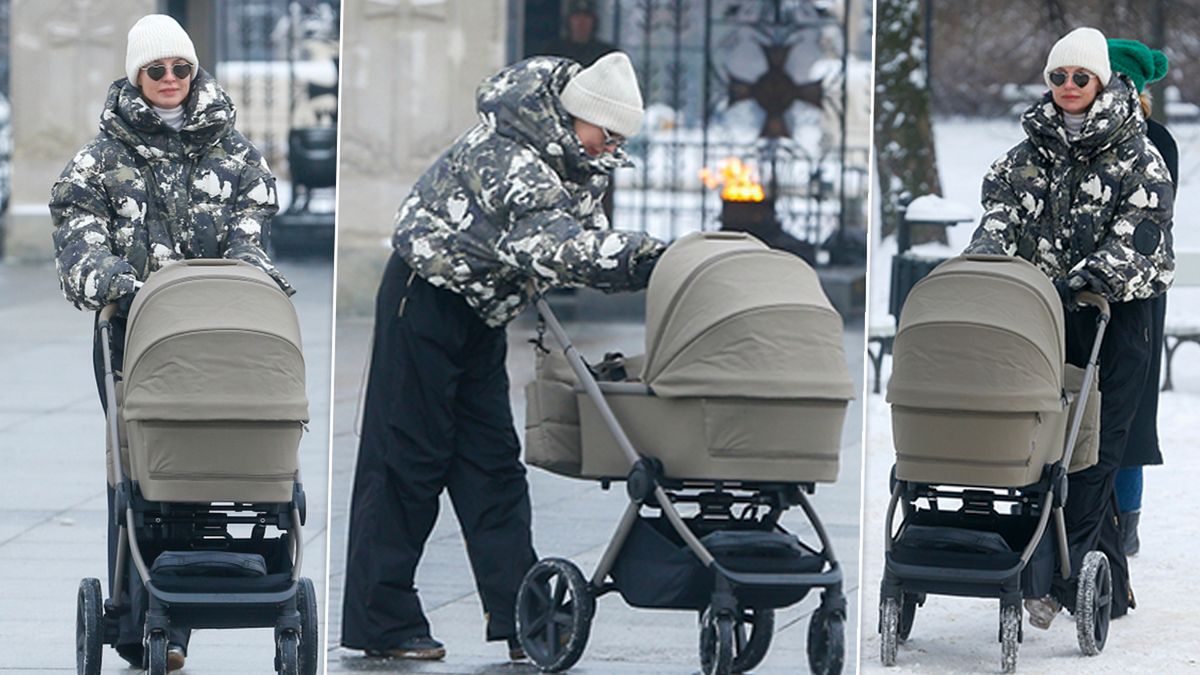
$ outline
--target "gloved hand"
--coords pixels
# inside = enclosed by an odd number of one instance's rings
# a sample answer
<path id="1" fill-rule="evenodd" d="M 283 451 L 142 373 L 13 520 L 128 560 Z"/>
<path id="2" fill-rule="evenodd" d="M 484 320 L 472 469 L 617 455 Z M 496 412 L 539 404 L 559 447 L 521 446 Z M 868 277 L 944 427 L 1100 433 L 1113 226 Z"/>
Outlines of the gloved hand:
<path id="1" fill-rule="evenodd" d="M 1076 300 L 1075 297 L 1077 291 L 1071 289 L 1067 278 L 1053 280 L 1054 286 L 1066 311 L 1074 311 L 1078 310 L 1080 306 Z"/>

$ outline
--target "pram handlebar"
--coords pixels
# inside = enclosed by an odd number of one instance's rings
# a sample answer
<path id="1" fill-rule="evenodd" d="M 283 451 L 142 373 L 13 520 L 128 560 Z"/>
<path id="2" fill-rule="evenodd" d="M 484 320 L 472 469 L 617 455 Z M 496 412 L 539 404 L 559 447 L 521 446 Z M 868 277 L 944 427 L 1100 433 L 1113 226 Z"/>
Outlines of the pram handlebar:
<path id="1" fill-rule="evenodd" d="M 1106 320 L 1111 317 L 1110 308 L 1108 300 L 1102 296 L 1092 291 L 1082 291 L 1075 296 L 1076 300 L 1079 304 L 1096 307 Z"/>
<path id="2" fill-rule="evenodd" d="M 100 311 L 99 320 L 100 323 L 107 323 L 112 319 L 116 312 L 118 307 L 117 303 L 113 302 L 104 306 Z"/>

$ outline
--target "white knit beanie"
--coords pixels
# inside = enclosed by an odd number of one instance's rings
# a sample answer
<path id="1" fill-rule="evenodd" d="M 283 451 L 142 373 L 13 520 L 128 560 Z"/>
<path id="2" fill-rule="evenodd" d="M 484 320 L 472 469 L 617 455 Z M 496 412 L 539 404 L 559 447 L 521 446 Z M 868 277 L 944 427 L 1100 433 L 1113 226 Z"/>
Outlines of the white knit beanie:
<path id="1" fill-rule="evenodd" d="M 144 66 L 161 59 L 182 58 L 198 68 L 198 60 L 192 40 L 176 20 L 168 15 L 152 14 L 143 17 L 137 21 L 129 31 L 127 41 L 126 72 L 129 81 L 136 86 L 138 71 Z"/>
<path id="2" fill-rule="evenodd" d="M 644 114 L 642 100 L 636 74 L 628 56 L 621 52 L 614 52 L 599 59 L 592 65 L 580 72 L 568 82 L 560 97 L 563 107 L 573 116 L 628 138 L 637 134 L 641 127 Z"/>
<path id="3" fill-rule="evenodd" d="M 1055 43 L 1049 54 L 1043 75 L 1047 85 L 1053 88 L 1049 78 L 1050 73 L 1058 68 L 1069 67 L 1085 68 L 1098 76 L 1102 85 L 1107 86 L 1111 77 L 1111 71 L 1107 41 L 1102 31 L 1088 27 L 1081 27 L 1070 32 Z"/>

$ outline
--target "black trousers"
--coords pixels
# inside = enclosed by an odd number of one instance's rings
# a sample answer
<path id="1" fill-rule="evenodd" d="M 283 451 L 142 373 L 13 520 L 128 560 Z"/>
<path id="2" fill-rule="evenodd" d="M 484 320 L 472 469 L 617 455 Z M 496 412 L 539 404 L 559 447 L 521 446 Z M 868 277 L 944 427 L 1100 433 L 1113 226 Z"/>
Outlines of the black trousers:
<path id="1" fill-rule="evenodd" d="M 1100 354 L 1098 373 L 1101 396 L 1099 459 L 1095 466 L 1070 475 L 1066 505 L 1064 511 L 1073 576 L 1077 576 L 1084 555 L 1090 550 L 1100 550 L 1108 556 L 1113 578 L 1113 617 L 1127 613 L 1131 601 L 1127 561 L 1121 545 L 1117 521 L 1118 510 L 1114 486 L 1117 471 L 1122 465 L 1131 427 L 1146 384 L 1151 354 L 1152 307 L 1150 300 L 1111 304 L 1112 319 L 1106 331 Z M 1086 364 L 1096 333 L 1096 309 L 1087 309 L 1066 313 L 1066 350 L 1068 362 L 1081 367 Z M 1056 581 L 1054 592 L 1066 606 L 1074 607 L 1075 585 L 1073 580 L 1065 583 Z"/>
<path id="2" fill-rule="evenodd" d="M 487 327 L 458 294 L 429 285 L 393 253 L 377 296 L 375 331 L 351 509 L 344 598 L 342 644 L 353 649 L 389 649 L 408 638 L 430 634 L 414 582 L 416 567 L 438 514 L 440 492 L 448 490 L 462 531 L 486 618 L 488 641 L 515 637 L 514 597 L 523 576 L 536 559 L 531 540 L 531 509 L 527 479 L 513 422 L 505 362 L 507 345 L 505 329 Z"/>
<path id="3" fill-rule="evenodd" d="M 124 594 L 123 605 L 130 610 L 121 615 L 119 637 L 115 646 L 119 654 L 135 666 L 141 666 L 144 634 L 144 616 L 148 605 L 145 588 L 134 566 L 129 562 L 121 573 L 126 574 L 123 582 Z M 116 554 L 119 541 L 119 531 L 112 516 L 114 508 L 115 490 L 106 482 L 107 504 L 107 557 L 109 590 L 113 589 L 116 576 Z M 108 403 L 105 388 L 105 370 L 102 346 L 102 337 L 98 327 L 100 315 L 97 311 L 94 325 L 93 358 L 94 375 L 102 408 L 107 415 Z M 115 317 L 109 321 L 112 328 L 111 353 L 114 372 L 122 370 L 126 323 L 126 317 Z M 170 629 L 168 636 L 169 642 L 183 646 L 186 651 L 191 632 L 183 629 Z"/>

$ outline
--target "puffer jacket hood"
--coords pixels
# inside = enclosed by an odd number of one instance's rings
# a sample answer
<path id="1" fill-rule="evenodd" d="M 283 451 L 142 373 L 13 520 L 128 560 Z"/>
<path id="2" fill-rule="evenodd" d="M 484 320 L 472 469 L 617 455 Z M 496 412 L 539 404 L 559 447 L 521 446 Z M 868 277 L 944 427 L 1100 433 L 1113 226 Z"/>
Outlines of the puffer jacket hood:
<path id="1" fill-rule="evenodd" d="M 1073 152 L 1084 158 L 1096 155 L 1131 138 L 1146 135 L 1146 124 L 1141 113 L 1136 90 L 1126 75 L 1116 73 L 1105 88 L 1098 95 L 1086 114 L 1079 135 L 1070 139 L 1062 115 L 1054 102 L 1052 92 L 1047 92 L 1039 102 L 1028 109 L 1022 116 L 1022 126 L 1032 143 L 1042 152 L 1065 156 Z"/>
<path id="2" fill-rule="evenodd" d="M 184 123 L 178 134 L 172 134 L 170 129 L 142 96 L 139 89 L 123 78 L 114 82 L 110 86 L 100 121 L 100 129 L 128 146 L 148 161 L 173 156 L 197 156 L 213 146 L 235 128 L 236 110 L 229 96 L 204 69 L 199 69 L 191 84 L 191 89 L 184 103 Z"/>
<path id="3" fill-rule="evenodd" d="M 573 118 L 562 106 L 559 97 L 568 82 L 583 69 L 579 64 L 568 59 L 553 57 L 534 57 L 508 67 L 482 82 L 476 91 L 476 107 L 483 124 L 503 136 L 535 149 L 541 159 L 563 177 L 581 182 L 588 173 L 609 173 L 631 163 L 622 149 L 593 158 L 587 155 L 573 128 Z"/>

